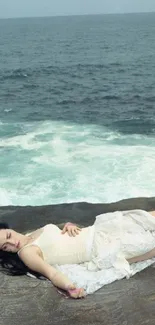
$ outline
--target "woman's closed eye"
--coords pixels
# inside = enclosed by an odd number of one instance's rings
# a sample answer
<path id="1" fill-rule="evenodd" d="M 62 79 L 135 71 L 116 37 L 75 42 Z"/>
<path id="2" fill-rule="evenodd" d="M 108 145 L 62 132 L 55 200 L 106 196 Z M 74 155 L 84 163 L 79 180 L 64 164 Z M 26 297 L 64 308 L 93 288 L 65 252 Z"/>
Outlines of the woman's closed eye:
<path id="1" fill-rule="evenodd" d="M 9 233 L 7 233 L 7 239 L 10 239 L 11 237 L 11 232 Z"/>

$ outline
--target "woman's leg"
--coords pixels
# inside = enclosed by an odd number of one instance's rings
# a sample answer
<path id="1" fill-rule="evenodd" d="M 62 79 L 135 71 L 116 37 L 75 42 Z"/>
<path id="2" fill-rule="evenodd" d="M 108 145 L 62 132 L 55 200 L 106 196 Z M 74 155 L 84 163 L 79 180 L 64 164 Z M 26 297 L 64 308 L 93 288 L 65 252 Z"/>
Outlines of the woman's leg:
<path id="1" fill-rule="evenodd" d="M 152 250 L 142 255 L 127 259 L 127 260 L 130 264 L 143 261 L 151 259 L 155 257 L 155 248 L 152 249 Z"/>

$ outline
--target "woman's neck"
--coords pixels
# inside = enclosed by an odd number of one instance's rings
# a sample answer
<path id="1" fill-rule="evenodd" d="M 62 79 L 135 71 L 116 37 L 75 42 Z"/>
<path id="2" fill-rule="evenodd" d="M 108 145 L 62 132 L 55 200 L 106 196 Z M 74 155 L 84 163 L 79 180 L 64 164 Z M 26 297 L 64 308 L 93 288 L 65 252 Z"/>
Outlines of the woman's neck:
<path id="1" fill-rule="evenodd" d="M 34 240 L 32 239 L 34 239 L 32 235 L 26 235 L 20 234 L 19 238 L 20 236 L 19 241 L 20 239 L 20 245 L 19 250 L 28 244 L 32 241 Z"/>

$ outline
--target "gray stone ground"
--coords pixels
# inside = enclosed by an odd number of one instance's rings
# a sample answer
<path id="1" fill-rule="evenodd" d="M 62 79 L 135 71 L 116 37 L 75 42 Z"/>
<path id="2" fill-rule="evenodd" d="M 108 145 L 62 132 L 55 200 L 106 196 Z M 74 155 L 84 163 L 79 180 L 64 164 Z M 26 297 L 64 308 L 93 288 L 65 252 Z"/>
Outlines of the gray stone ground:
<path id="1" fill-rule="evenodd" d="M 0 325 L 46 325 L 51 324 L 74 325 L 78 324 L 83 325 L 95 325 L 99 324 L 106 325 L 155 325 L 155 269 L 149 268 L 128 280 L 124 279 L 113 283 L 104 287 L 92 295 L 88 296 L 84 299 L 78 300 L 67 299 L 60 295 L 52 285 L 47 281 L 30 278 L 26 276 L 16 277 L 12 277 L 0 274 Z M 134 209 L 143 209 L 148 211 L 155 210 L 155 198 L 136 198 L 109 204 L 99 204 L 79 203 L 34 207 L 17 207 L 13 206 L 5 207 L 0 207 L 0 221 L 6 221 L 10 223 L 10 226 L 19 231 L 27 231 L 42 226 L 48 222 L 59 223 L 67 221 L 73 221 L 85 225 L 92 224 L 96 215 L 112 211 Z"/>

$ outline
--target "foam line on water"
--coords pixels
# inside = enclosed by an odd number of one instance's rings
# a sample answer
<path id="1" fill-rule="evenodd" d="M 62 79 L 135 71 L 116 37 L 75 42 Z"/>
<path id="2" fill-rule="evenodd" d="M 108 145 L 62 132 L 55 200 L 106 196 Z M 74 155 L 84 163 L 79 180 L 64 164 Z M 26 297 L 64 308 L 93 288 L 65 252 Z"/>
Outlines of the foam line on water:
<path id="1" fill-rule="evenodd" d="M 155 157 L 154 139 L 150 137 L 138 135 L 123 135 L 118 132 L 113 132 L 105 128 L 94 125 L 82 125 L 48 121 L 41 123 L 32 123 L 20 125 L 26 134 L 1 139 L 0 144 L 1 153 L 0 166 L 1 173 L 0 178 L 0 205 L 6 205 L 13 204 L 24 205 L 28 204 L 35 205 L 48 204 L 77 201 L 102 202 L 110 202 L 129 197 L 144 196 L 154 196 L 154 191 L 155 175 L 154 171 Z"/>

